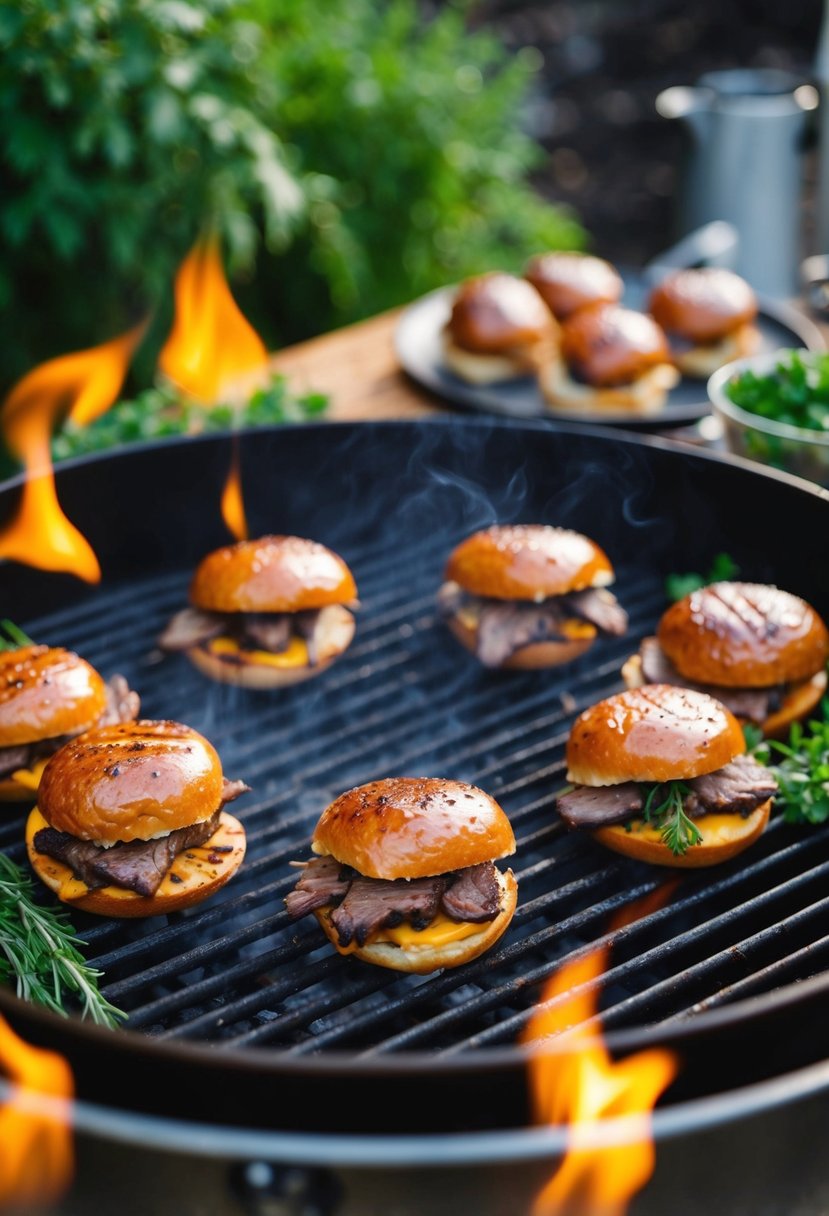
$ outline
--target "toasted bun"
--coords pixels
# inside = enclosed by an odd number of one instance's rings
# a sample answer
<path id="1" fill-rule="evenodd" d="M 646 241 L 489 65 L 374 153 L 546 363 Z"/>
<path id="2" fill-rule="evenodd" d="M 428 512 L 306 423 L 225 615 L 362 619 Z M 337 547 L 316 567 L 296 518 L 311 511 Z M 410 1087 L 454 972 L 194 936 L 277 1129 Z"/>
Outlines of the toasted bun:
<path id="1" fill-rule="evenodd" d="M 0 783 L 0 802 L 31 802 L 35 801 L 38 793 L 29 787 L 24 786 L 12 778 L 4 778 Z"/>
<path id="2" fill-rule="evenodd" d="M 731 361 L 754 353 L 761 347 L 761 333 L 754 323 L 746 323 L 719 340 L 711 343 L 696 345 L 686 349 L 671 343 L 674 360 L 678 369 L 685 376 L 700 379 L 708 379 L 718 368 Z"/>
<path id="3" fill-rule="evenodd" d="M 109 886 L 90 890 L 82 881 L 75 878 L 70 868 L 58 861 L 35 850 L 33 841 L 36 832 L 48 825 L 36 806 L 29 815 L 26 831 L 26 842 L 31 865 L 41 880 L 65 902 L 75 908 L 97 915 L 134 918 L 158 915 L 182 910 L 213 895 L 237 872 L 244 858 L 246 845 L 245 831 L 241 823 L 227 812 L 221 813 L 217 830 L 204 845 L 189 848 L 176 858 L 155 895 L 145 896 L 124 888 Z"/>
<path id="4" fill-rule="evenodd" d="M 572 661 L 587 651 L 595 639 L 596 631 L 594 627 L 592 636 L 586 636 L 576 639 L 550 639 L 546 641 L 531 643 L 513 652 L 500 666 L 505 669 L 517 669 L 526 670 L 547 668 Z M 477 626 L 473 627 L 457 615 L 445 617 L 446 625 L 458 640 L 473 654 L 477 653 Z"/>
<path id="5" fill-rule="evenodd" d="M 591 587 L 606 586 L 615 581 L 613 568 L 605 552 L 590 539 L 575 531 L 546 525 L 518 524 L 493 526 L 473 534 L 460 543 L 447 558 L 445 577 L 473 595 L 496 599 L 539 601 L 548 597 Z"/>
<path id="6" fill-rule="evenodd" d="M 347 649 L 355 634 L 355 619 L 352 613 L 340 605 L 330 605 L 321 611 L 326 614 L 326 628 L 319 641 L 317 664 L 281 666 L 273 660 L 278 657 L 264 651 L 236 648 L 230 653 L 218 653 L 211 648 L 211 640 L 186 650 L 188 657 L 203 674 L 217 681 L 253 689 L 265 690 L 292 685 L 316 676 L 324 670 Z"/>
<path id="7" fill-rule="evenodd" d="M 549 408 L 573 414 L 594 414 L 598 412 L 626 412 L 633 416 L 652 416 L 660 413 L 666 404 L 668 392 L 679 382 L 680 375 L 676 367 L 669 363 L 660 363 L 645 372 L 629 384 L 603 388 L 596 388 L 573 379 L 562 359 L 554 357 L 539 375 L 539 385 Z"/>
<path id="8" fill-rule="evenodd" d="M 727 708 L 706 693 L 664 684 L 650 684 L 613 695 L 582 712 L 573 724 L 566 748 L 567 780 L 572 784 L 601 786 L 628 782 L 661 782 L 676 779 L 689 779 L 719 769 L 747 750 L 739 722 Z"/>
<path id="9" fill-rule="evenodd" d="M 535 374 L 546 361 L 544 352 L 546 348 L 540 344 L 518 348 L 499 354 L 485 354 L 468 351 L 456 345 L 445 329 L 442 334 L 443 361 L 448 368 L 466 382 L 478 385 L 496 384 Z"/>
<path id="10" fill-rule="evenodd" d="M 622 278 L 610 263 L 600 257 L 573 251 L 556 251 L 537 255 L 528 262 L 524 272 L 525 278 L 536 288 L 555 318 L 563 321 L 579 308 L 599 302 L 616 303 L 621 299 L 624 287 Z"/>
<path id="11" fill-rule="evenodd" d="M 792 724 L 796 721 L 802 721 L 819 703 L 827 689 L 827 675 L 825 671 L 821 671 L 809 679 L 787 685 L 780 707 L 767 717 L 760 725 L 763 735 L 768 738 L 786 739 Z M 628 688 L 643 687 L 645 683 L 639 653 L 628 657 L 621 670 L 623 680 Z M 743 721 L 738 715 L 738 721 Z"/>
<path id="12" fill-rule="evenodd" d="M 600 303 L 577 310 L 561 327 L 560 354 L 573 376 L 594 388 L 611 388 L 628 385 L 656 366 L 672 363 L 666 336 L 659 325 L 647 314 L 614 304 Z"/>
<path id="13" fill-rule="evenodd" d="M 38 806 L 46 822 L 57 830 L 101 844 L 150 839 L 208 819 L 222 804 L 223 776 L 219 757 L 207 739 L 191 728 L 176 722 L 140 720 L 92 729 L 63 745 L 49 760 L 43 772 L 38 791 Z"/>
<path id="14" fill-rule="evenodd" d="M 348 953 L 366 962 L 405 972 L 426 974 L 441 968 L 456 967 L 477 957 L 491 947 L 504 933 L 514 914 L 517 901 L 517 885 L 512 870 L 497 873 L 501 894 L 501 910 L 494 920 L 479 925 L 479 931 L 467 937 L 439 946 L 427 942 L 410 944 L 404 947 L 387 942 L 368 943 L 364 946 L 350 949 Z M 331 908 L 322 908 L 315 912 L 318 921 L 329 939 L 338 946 L 338 935 L 330 920 Z"/>
<path id="15" fill-rule="evenodd" d="M 684 854 L 674 854 L 662 840 L 659 830 L 641 820 L 635 821 L 629 830 L 624 824 L 597 828 L 592 834 L 595 839 L 612 850 L 651 864 L 684 868 L 697 868 L 723 863 L 749 847 L 761 835 L 768 822 L 773 800 L 769 799 L 748 816 L 718 814 L 703 816 L 693 822 L 702 835 L 702 842 L 689 847 Z"/>
<path id="16" fill-rule="evenodd" d="M 225 612 L 289 612 L 321 608 L 330 604 L 347 604 L 356 600 L 357 592 L 353 575 L 342 558 L 322 544 L 302 537 L 269 535 L 258 539 L 238 542 L 208 554 L 197 567 L 191 583 L 190 598 L 194 605 L 206 611 Z"/>
<path id="17" fill-rule="evenodd" d="M 684 268 L 667 276 L 651 293 L 648 306 L 652 316 L 665 331 L 688 339 L 695 343 L 706 344 L 717 341 L 755 319 L 759 310 L 755 293 L 745 280 L 730 270 L 718 267 Z"/>
<path id="18" fill-rule="evenodd" d="M 515 852 L 515 840 L 510 821 L 498 803 L 481 789 L 461 782 L 436 778 L 385 778 L 344 792 L 324 810 L 312 837 L 312 850 L 319 855 L 330 855 L 367 877 L 387 880 L 428 877 L 502 858 Z"/>
<path id="19" fill-rule="evenodd" d="M 11 747 L 84 730 L 100 717 L 106 705 L 106 689 L 103 679 L 89 664 L 72 651 L 40 645 L 33 645 L 10 651 L 0 651 L 0 747 Z"/>
<path id="20" fill-rule="evenodd" d="M 761 687 L 807 679 L 825 667 L 829 656 L 829 631 L 821 618 L 803 599 L 770 585 L 720 581 L 697 590 L 669 607 L 656 627 L 659 644 L 680 673 L 694 682 L 732 687 Z"/>
<path id="21" fill-rule="evenodd" d="M 555 342 L 557 327 L 543 300 L 533 286 L 525 280 L 513 275 L 500 272 L 492 272 L 464 281 L 457 290 L 446 330 L 453 346 L 482 355 L 513 355 L 519 350 Z"/>

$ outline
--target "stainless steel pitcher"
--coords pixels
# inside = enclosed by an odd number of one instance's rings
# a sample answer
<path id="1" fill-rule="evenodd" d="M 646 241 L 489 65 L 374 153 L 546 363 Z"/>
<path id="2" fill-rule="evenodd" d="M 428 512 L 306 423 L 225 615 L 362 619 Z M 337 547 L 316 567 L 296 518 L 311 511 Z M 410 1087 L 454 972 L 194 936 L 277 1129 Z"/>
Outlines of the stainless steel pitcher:
<path id="1" fill-rule="evenodd" d="M 678 235 L 717 219 L 732 223 L 739 235 L 733 267 L 762 294 L 785 297 L 797 293 L 801 246 L 800 212 L 802 181 L 802 153 L 809 123 L 809 112 L 818 105 L 818 92 L 799 75 L 777 69 L 735 69 L 706 73 L 692 86 L 674 86 L 660 93 L 655 104 L 661 116 L 684 121 L 688 137 L 677 202 Z"/>

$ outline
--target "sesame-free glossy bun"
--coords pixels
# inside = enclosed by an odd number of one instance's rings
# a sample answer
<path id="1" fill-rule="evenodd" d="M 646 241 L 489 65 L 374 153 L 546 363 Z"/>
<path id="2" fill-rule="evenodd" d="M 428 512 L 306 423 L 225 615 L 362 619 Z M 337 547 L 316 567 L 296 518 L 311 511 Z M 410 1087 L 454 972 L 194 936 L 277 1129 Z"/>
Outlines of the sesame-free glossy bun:
<path id="1" fill-rule="evenodd" d="M 268 535 L 258 539 L 242 541 L 216 550 L 206 556 L 197 567 L 191 583 L 190 598 L 194 605 L 206 611 L 225 612 L 289 612 L 321 608 L 330 604 L 345 604 L 356 600 L 357 590 L 353 576 L 344 560 L 324 545 L 313 540 L 294 536 Z"/>
<path id="2" fill-rule="evenodd" d="M 676 854 L 662 841 L 659 829 L 636 819 L 632 825 L 613 825 L 597 829 L 591 834 L 598 842 L 619 853 L 653 864 L 682 868 L 699 868 L 723 863 L 749 847 L 762 833 L 768 823 L 772 800 L 770 799 L 745 817 L 735 814 L 715 814 L 703 816 L 693 822 L 703 837 L 700 843 L 690 846 L 683 854 Z"/>
<path id="3" fill-rule="evenodd" d="M 213 746 L 195 730 L 177 722 L 141 720 L 93 729 L 63 745 L 47 762 L 38 789 L 38 806 L 45 820 L 57 830 L 101 844 L 146 840 L 207 819 L 221 806 L 223 787 L 222 764 Z"/>
<path id="4" fill-rule="evenodd" d="M 482 923 L 472 935 L 440 945 L 433 944 L 426 933 L 422 942 L 414 941 L 403 947 L 387 942 L 377 941 L 349 950 L 349 954 L 366 962 L 409 973 L 427 974 L 439 969 L 459 966 L 479 956 L 491 947 L 504 933 L 514 914 L 517 901 L 517 884 L 511 869 L 504 872 L 495 870 L 500 890 L 500 911 L 493 920 Z M 315 912 L 317 920 L 332 943 L 338 947 L 338 934 L 330 919 L 332 908 L 324 907 Z"/>
<path id="5" fill-rule="evenodd" d="M 649 684 L 613 695 L 582 712 L 573 724 L 566 748 L 567 780 L 572 784 L 601 786 L 628 782 L 661 782 L 677 779 L 688 779 L 720 769 L 747 749 L 739 722 L 726 707 L 704 692 L 664 684 Z"/>
<path id="6" fill-rule="evenodd" d="M 728 269 L 716 267 L 680 269 L 667 276 L 652 291 L 648 305 L 650 313 L 668 334 L 675 334 L 696 343 L 707 344 L 715 342 L 753 320 L 758 313 L 758 304 L 754 291 L 744 279 Z"/>
<path id="7" fill-rule="evenodd" d="M 213 895 L 237 872 L 245 856 L 246 838 L 243 826 L 236 818 L 224 811 L 220 814 L 217 830 L 203 845 L 190 847 L 177 856 L 153 896 L 141 895 L 131 890 L 112 885 L 90 890 L 83 881 L 75 878 L 70 868 L 59 861 L 34 849 L 34 835 L 48 825 L 36 806 L 27 821 L 26 838 L 29 859 L 38 877 L 66 903 L 80 910 L 98 915 L 126 918 L 138 918 L 180 911 Z"/>
<path id="8" fill-rule="evenodd" d="M 446 329 L 447 334 L 453 344 L 463 350 L 488 355 L 509 353 L 555 340 L 556 326 L 545 303 L 532 285 L 519 277 L 501 272 L 493 272 L 464 281 L 457 290 Z"/>
<path id="9" fill-rule="evenodd" d="M 803 599 L 770 585 L 723 581 L 706 586 L 676 602 L 663 615 L 657 627 L 657 641 L 681 675 L 697 682 L 732 687 L 761 687 L 807 679 L 824 668 L 829 657 L 829 632 L 821 618 Z"/>
<path id="10" fill-rule="evenodd" d="M 598 545 L 580 533 L 564 528 L 545 525 L 518 524 L 514 525 L 496 525 L 473 534 L 460 543 L 451 553 L 446 563 L 445 577 L 473 595 L 506 600 L 539 600 L 552 596 L 596 586 L 606 586 L 614 581 L 614 572 L 608 557 Z"/>
<path id="11" fill-rule="evenodd" d="M 92 666 L 73 652 L 62 648 L 33 645 L 0 653 L 0 747 L 11 747 L 84 730 L 98 720 L 106 705 L 105 682 Z"/>
<path id="12" fill-rule="evenodd" d="M 539 254 L 529 260 L 525 268 L 525 278 L 535 287 L 556 319 L 564 320 L 581 307 L 600 302 L 616 303 L 621 299 L 624 287 L 622 278 L 609 262 L 596 256 L 573 251 L 556 251 Z"/>
<path id="13" fill-rule="evenodd" d="M 666 336 L 654 319 L 644 313 L 614 304 L 600 303 L 579 309 L 561 325 L 560 356 L 572 374 L 593 388 L 606 388 L 629 384 L 655 367 L 671 364 L 672 360 Z"/>
<path id="14" fill-rule="evenodd" d="M 312 837 L 312 850 L 319 855 L 330 855 L 367 877 L 387 880 L 428 877 L 490 861 L 513 854 L 516 844 L 509 819 L 496 801 L 479 788 L 456 781 L 437 778 L 398 778 L 380 779 L 343 793 L 324 810 Z"/>

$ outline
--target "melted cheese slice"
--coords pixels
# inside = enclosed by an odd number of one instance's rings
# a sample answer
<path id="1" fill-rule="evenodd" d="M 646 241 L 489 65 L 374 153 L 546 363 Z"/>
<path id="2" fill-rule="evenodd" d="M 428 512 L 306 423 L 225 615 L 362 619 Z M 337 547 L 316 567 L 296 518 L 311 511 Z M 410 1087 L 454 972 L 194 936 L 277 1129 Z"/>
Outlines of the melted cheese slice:
<path id="1" fill-rule="evenodd" d="M 11 775 L 12 779 L 27 788 L 36 791 L 38 788 L 43 771 L 49 759 L 48 757 L 37 762 L 28 769 L 20 769 L 13 771 Z"/>
<path id="2" fill-rule="evenodd" d="M 405 923 L 392 928 L 383 928 L 370 935 L 365 944 L 391 943 L 403 948 L 411 949 L 420 946 L 434 948 L 475 935 L 482 930 L 483 925 L 470 922 L 458 922 L 439 912 L 428 927 L 422 930 L 417 930 Z M 353 942 L 343 948 L 335 942 L 337 950 L 346 956 L 359 947 Z"/>
<path id="3" fill-rule="evenodd" d="M 278 653 L 261 650 L 243 649 L 233 639 L 220 637 L 207 642 L 207 649 L 218 656 L 227 656 L 236 658 L 242 662 L 281 668 L 289 668 L 309 666 L 309 659 L 307 645 L 303 639 L 292 637 L 285 651 Z"/>
<path id="4" fill-rule="evenodd" d="M 693 820 L 694 824 L 703 835 L 705 845 L 725 844 L 741 836 L 745 830 L 746 819 L 736 813 L 724 814 L 710 813 Z M 640 819 L 631 820 L 631 827 L 637 836 L 655 843 L 664 843 L 659 828 Z"/>

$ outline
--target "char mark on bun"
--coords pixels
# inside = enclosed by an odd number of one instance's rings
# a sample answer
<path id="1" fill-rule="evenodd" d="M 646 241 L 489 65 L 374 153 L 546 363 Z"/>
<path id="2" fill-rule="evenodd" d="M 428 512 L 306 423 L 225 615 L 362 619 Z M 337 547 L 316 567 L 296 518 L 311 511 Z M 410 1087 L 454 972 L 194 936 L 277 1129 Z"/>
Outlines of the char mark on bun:
<path id="1" fill-rule="evenodd" d="M 159 647 L 167 652 L 184 651 L 201 672 L 219 681 L 254 688 L 268 688 L 299 682 L 318 674 L 347 649 L 356 631 L 352 609 L 357 607 L 357 588 L 352 574 L 342 557 L 318 542 L 294 536 L 266 536 L 257 540 L 237 542 L 207 555 L 196 570 L 190 588 L 191 605 L 174 616 L 159 639 Z"/>
<path id="2" fill-rule="evenodd" d="M 618 852 L 661 866 L 698 867 L 724 862 L 754 843 L 766 826 L 777 784 L 771 771 L 747 754 L 743 732 L 735 717 L 723 704 L 704 693 L 662 683 L 613 695 L 584 711 L 573 724 L 566 751 L 570 788 L 556 797 L 556 810 L 569 827 L 588 831 L 601 843 Z"/>
<path id="3" fill-rule="evenodd" d="M 578 309 L 562 324 L 558 355 L 541 374 L 539 383 L 548 404 L 553 408 L 570 412 L 621 411 L 644 415 L 657 414 L 665 407 L 668 391 L 679 382 L 679 373 L 673 363 L 665 334 L 653 318 L 641 312 L 610 303 L 598 303 Z"/>
<path id="4" fill-rule="evenodd" d="M 123 917 L 144 917 L 183 909 L 215 893 L 239 869 L 245 854 L 245 832 L 240 822 L 224 810 L 226 805 L 250 789 L 244 782 L 224 779 L 218 754 L 203 736 L 178 722 L 141 720 L 93 729 L 64 745 L 46 764 L 38 793 L 38 803 L 29 816 L 26 837 L 30 861 L 36 873 L 64 902 L 90 913 Z"/>
<path id="5" fill-rule="evenodd" d="M 522 278 L 502 272 L 492 272 L 464 281 L 456 292 L 449 318 L 442 333 L 444 363 L 455 373 L 469 383 L 485 385 L 537 374 L 540 368 L 548 363 L 557 342 L 558 328 L 545 303 L 533 285 Z"/>
<path id="6" fill-rule="evenodd" d="M 34 801 L 43 768 L 48 758 L 69 739 L 94 726 L 135 720 L 139 712 L 141 700 L 122 675 L 113 675 L 107 683 L 90 664 L 66 648 L 32 644 L 13 649 L 0 650 L 0 801 Z"/>
<path id="7" fill-rule="evenodd" d="M 517 885 L 511 870 L 501 871 L 494 862 L 515 852 L 515 840 L 509 820 L 497 802 L 478 788 L 456 781 L 431 778 L 389 778 L 358 787 L 340 796 L 323 812 L 312 838 L 313 860 L 298 865 L 301 871 L 296 887 L 285 899 L 287 910 L 294 919 L 313 913 L 338 951 L 392 969 L 423 974 L 471 961 L 491 947 L 505 931 L 516 909 Z"/>
<path id="8" fill-rule="evenodd" d="M 755 323 L 758 312 L 758 304 L 754 291 L 742 277 L 725 268 L 705 267 L 678 270 L 669 275 L 652 291 L 648 305 L 650 313 L 666 333 L 674 361 L 684 375 L 705 379 L 726 362 L 754 353 L 760 345 L 760 333 Z"/>
<path id="9" fill-rule="evenodd" d="M 694 591 L 668 608 L 658 623 L 656 636 L 644 639 L 638 653 L 623 666 L 623 677 L 629 688 L 665 682 L 706 692 L 726 705 L 742 723 L 758 725 L 766 737 L 785 737 L 792 723 L 804 718 L 819 702 L 827 687 L 826 665 L 829 658 L 829 632 L 817 612 L 802 599 L 771 585 L 721 581 Z"/>
<path id="10" fill-rule="evenodd" d="M 570 661 L 586 651 L 599 634 L 619 636 L 627 631 L 627 614 L 607 586 L 616 578 L 608 557 L 591 539 L 571 530 L 544 525 L 496 525 L 466 538 L 449 556 L 445 570 L 445 580 L 438 593 L 438 609 L 452 632 L 485 666 L 493 668 L 542 668 Z"/>

